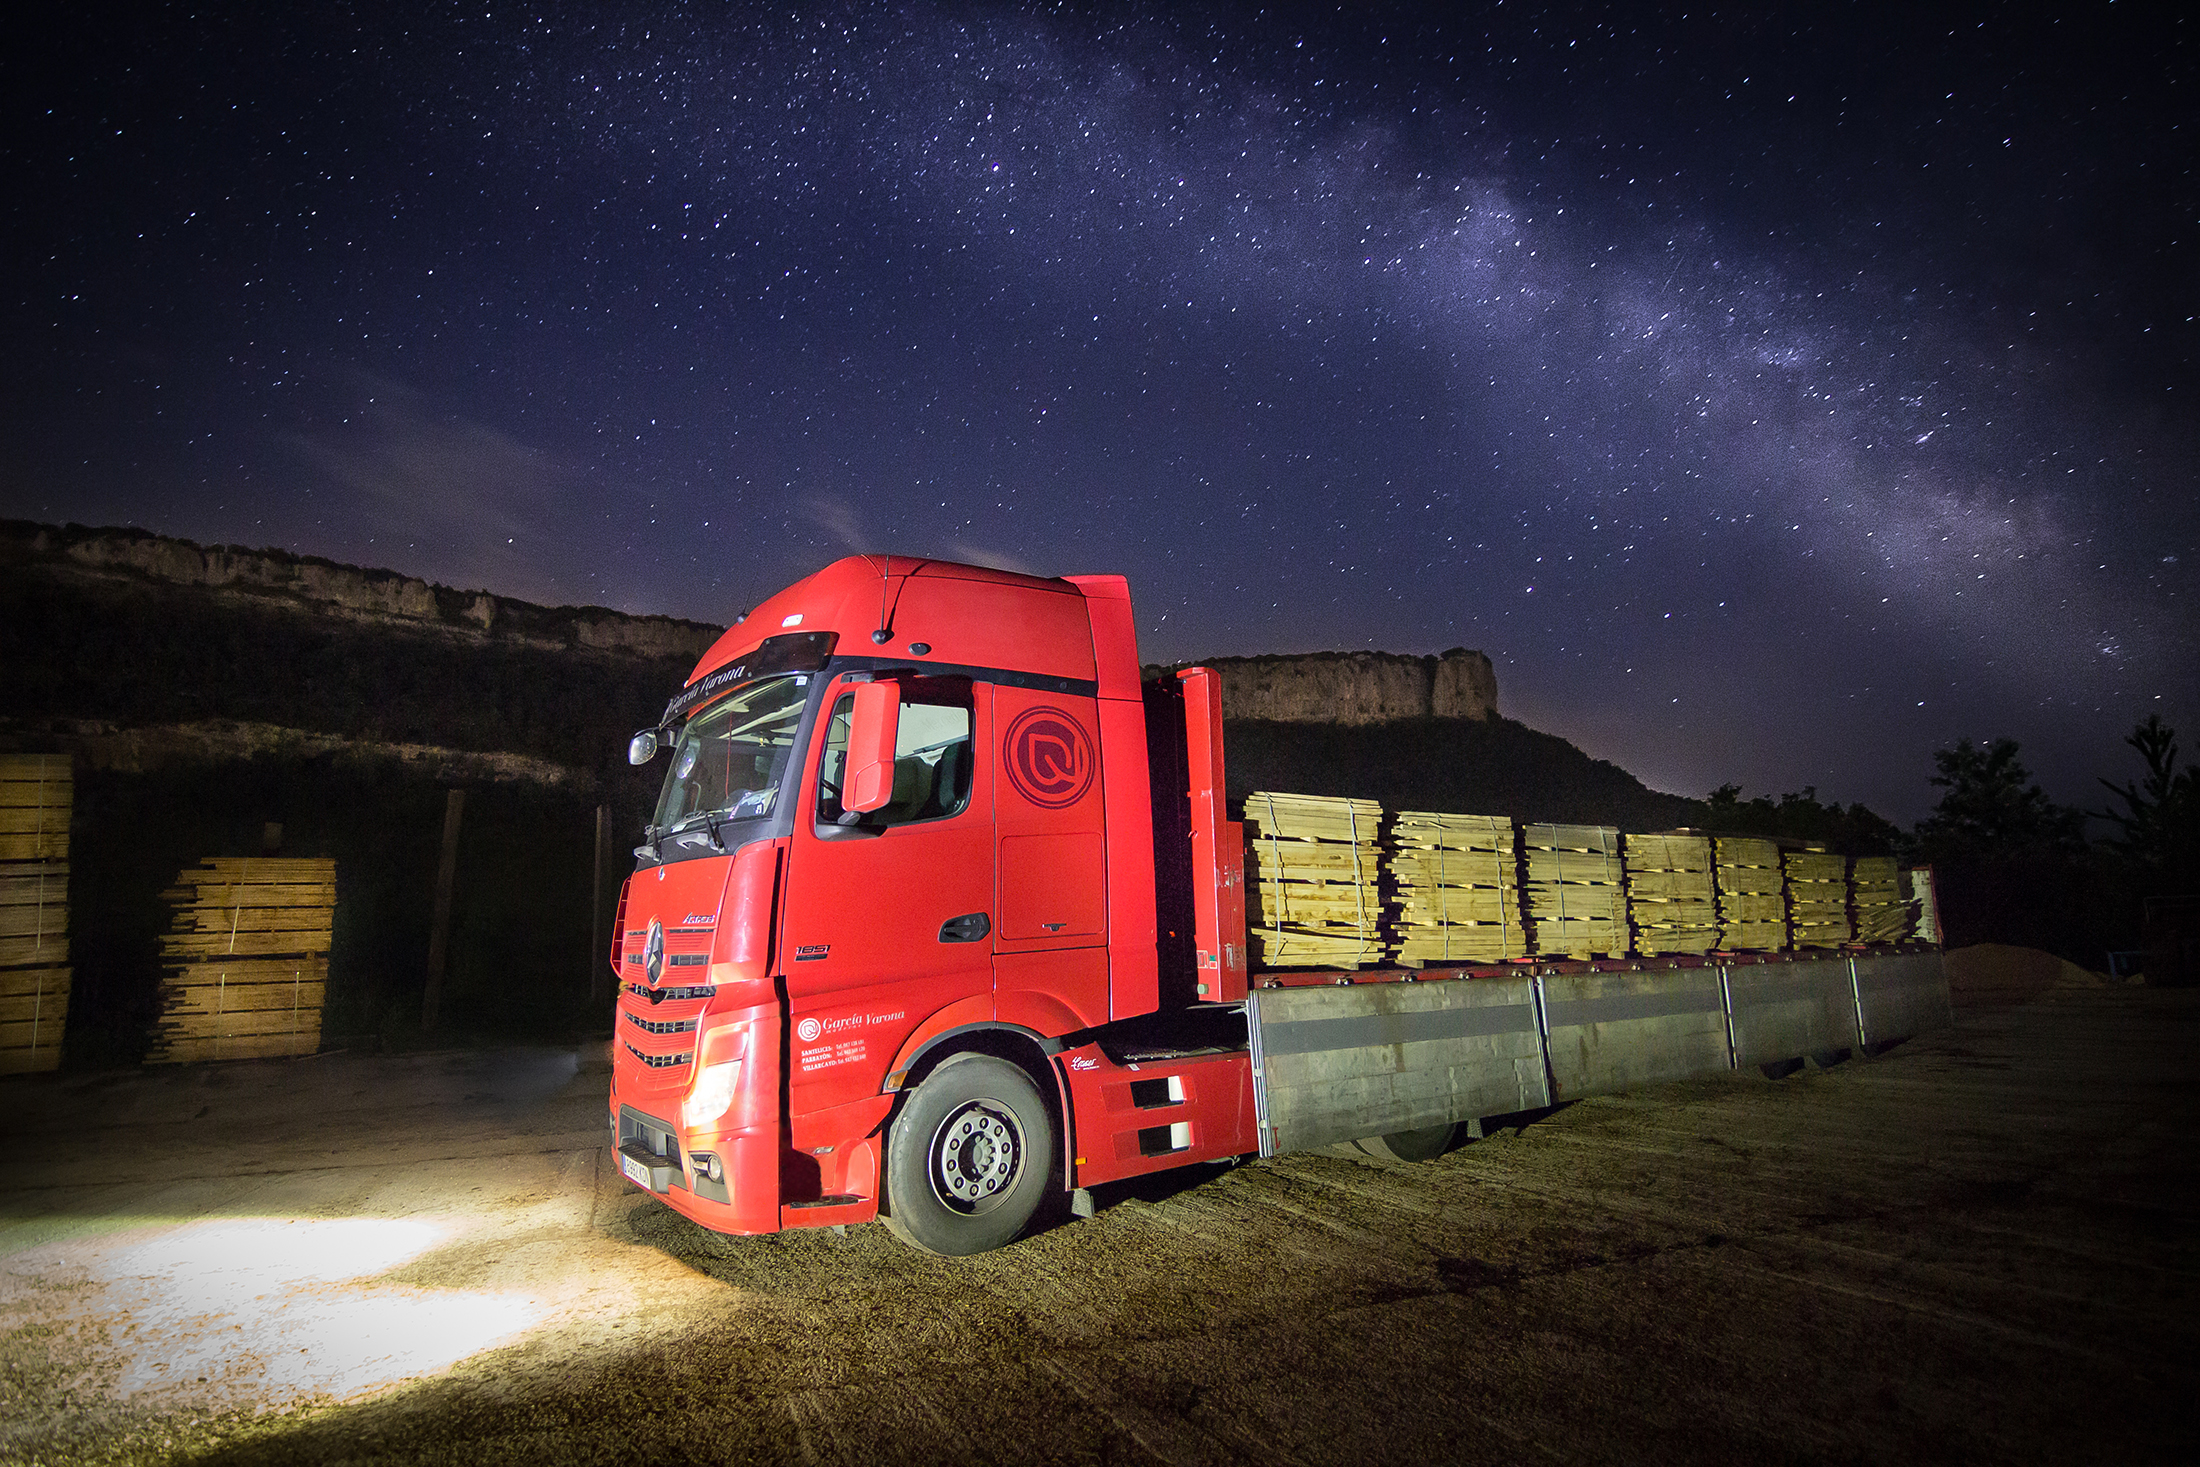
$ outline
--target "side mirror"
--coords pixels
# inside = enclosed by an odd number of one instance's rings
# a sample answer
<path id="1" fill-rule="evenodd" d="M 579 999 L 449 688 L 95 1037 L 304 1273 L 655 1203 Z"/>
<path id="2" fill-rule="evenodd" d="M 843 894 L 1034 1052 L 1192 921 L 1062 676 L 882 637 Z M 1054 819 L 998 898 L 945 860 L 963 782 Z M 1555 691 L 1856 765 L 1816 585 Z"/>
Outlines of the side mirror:
<path id="1" fill-rule="evenodd" d="M 856 685 L 849 742 L 847 783 L 842 795 L 842 809 L 849 812 L 866 813 L 882 808 L 892 800 L 900 702 L 898 684 L 887 680 Z"/>
<path id="2" fill-rule="evenodd" d="M 652 761 L 660 750 L 656 729 L 638 731 L 630 740 L 627 753 L 630 764 L 637 766 L 644 765 Z"/>

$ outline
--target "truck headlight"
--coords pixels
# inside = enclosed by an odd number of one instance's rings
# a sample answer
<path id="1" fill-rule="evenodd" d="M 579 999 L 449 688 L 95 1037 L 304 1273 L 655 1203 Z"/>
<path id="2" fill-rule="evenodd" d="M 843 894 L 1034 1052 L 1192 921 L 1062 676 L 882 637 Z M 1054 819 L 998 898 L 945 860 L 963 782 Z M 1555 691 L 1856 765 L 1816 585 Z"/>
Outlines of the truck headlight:
<path id="1" fill-rule="evenodd" d="M 716 1122 L 731 1105 L 740 1067 L 740 1060 L 700 1066 L 682 1107 L 683 1130 L 694 1131 Z"/>

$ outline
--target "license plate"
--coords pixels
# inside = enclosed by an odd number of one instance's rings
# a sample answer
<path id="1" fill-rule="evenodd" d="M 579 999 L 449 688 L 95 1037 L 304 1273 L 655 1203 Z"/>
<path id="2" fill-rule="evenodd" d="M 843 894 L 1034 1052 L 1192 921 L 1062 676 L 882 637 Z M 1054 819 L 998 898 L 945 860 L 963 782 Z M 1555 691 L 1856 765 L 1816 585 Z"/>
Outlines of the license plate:
<path id="1" fill-rule="evenodd" d="M 649 1169 L 630 1156 L 620 1155 L 620 1164 L 625 1175 L 636 1184 L 646 1189 L 651 1189 L 652 1185 Z"/>

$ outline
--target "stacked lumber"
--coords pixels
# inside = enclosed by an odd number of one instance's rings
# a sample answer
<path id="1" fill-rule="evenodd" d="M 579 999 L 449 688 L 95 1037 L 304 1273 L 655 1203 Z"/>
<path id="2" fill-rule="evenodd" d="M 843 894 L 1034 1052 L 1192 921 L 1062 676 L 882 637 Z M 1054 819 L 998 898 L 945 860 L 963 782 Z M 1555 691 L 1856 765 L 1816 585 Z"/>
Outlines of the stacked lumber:
<path id="1" fill-rule="evenodd" d="M 1629 835 L 1623 841 L 1629 917 L 1634 929 L 1635 950 L 1645 956 L 1707 953 L 1719 938 L 1711 840 L 1707 837 L 1692 835 Z"/>
<path id="2" fill-rule="evenodd" d="M 176 908 L 172 930 L 162 940 L 165 974 L 162 984 L 163 1011 L 150 1063 L 310 1054 L 318 1050 L 336 894 L 335 862 L 326 859 L 216 858 L 179 873 L 176 886 L 162 895 Z"/>
<path id="3" fill-rule="evenodd" d="M 1248 925 L 1254 963 L 1266 967 L 1354 967 L 1382 960 L 1378 832 L 1382 811 L 1373 801 L 1255 791 L 1246 801 L 1244 817 L 1252 860 L 1251 902 Z"/>
<path id="4" fill-rule="evenodd" d="M 0 756 L 0 1073 L 48 1071 L 58 1067 L 71 985 L 67 935 L 69 830 L 73 803 L 72 760 L 62 755 Z"/>
<path id="5" fill-rule="evenodd" d="M 1399 906 L 1396 960 L 1414 968 L 1429 963 L 1487 963 L 1525 956 L 1527 947 L 1520 909 L 1514 823 L 1509 817 L 1401 811 L 1394 819 L 1386 861 Z"/>
<path id="6" fill-rule="evenodd" d="M 1583 957 L 1626 953 L 1630 944 L 1618 831 L 1611 827 L 1532 823 L 1524 828 L 1527 910 L 1535 955 Z"/>
<path id="7" fill-rule="evenodd" d="M 1719 926 L 1719 947 L 1729 951 L 1778 950 L 1787 946 L 1788 940 L 1783 871 L 1777 844 L 1765 839 L 1722 837 L 1715 842 L 1715 878 Z"/>
<path id="8" fill-rule="evenodd" d="M 1903 941 L 1911 935 L 1912 909 L 1900 890 L 1896 861 L 1891 857 L 1863 857 L 1855 860 L 1852 876 L 1856 939 L 1863 942 L 1888 943 Z"/>
<path id="9" fill-rule="evenodd" d="M 1789 921 L 1795 947 L 1834 948 L 1852 939 L 1846 857 L 1832 852 L 1788 852 L 1784 858 L 1789 900 Z"/>

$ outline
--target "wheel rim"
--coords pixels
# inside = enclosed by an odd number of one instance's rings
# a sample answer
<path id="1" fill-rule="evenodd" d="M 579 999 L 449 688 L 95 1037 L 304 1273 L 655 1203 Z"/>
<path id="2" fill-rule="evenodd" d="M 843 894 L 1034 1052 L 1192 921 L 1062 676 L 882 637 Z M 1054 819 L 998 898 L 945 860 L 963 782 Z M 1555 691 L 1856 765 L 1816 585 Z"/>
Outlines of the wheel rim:
<path id="1" fill-rule="evenodd" d="M 932 1188 L 942 1204 L 962 1214 L 980 1214 L 998 1205 L 1012 1188 L 1021 1170 L 1025 1150 L 1022 1134 L 1013 1114 L 997 1103 L 981 1099 L 969 1101 L 949 1114 L 934 1133 L 927 1169 Z"/>

